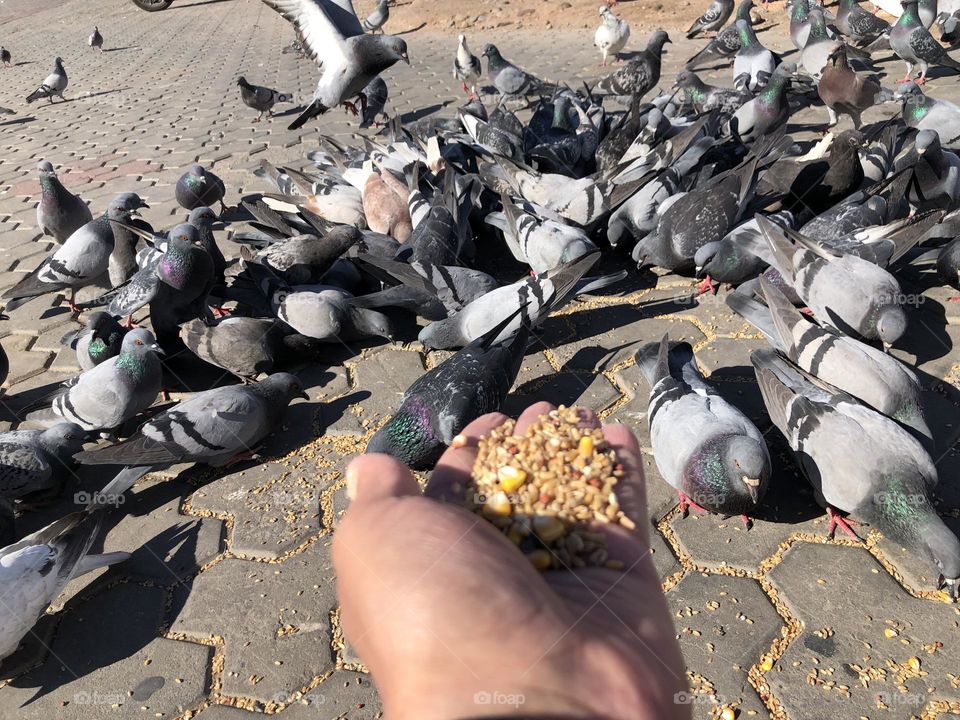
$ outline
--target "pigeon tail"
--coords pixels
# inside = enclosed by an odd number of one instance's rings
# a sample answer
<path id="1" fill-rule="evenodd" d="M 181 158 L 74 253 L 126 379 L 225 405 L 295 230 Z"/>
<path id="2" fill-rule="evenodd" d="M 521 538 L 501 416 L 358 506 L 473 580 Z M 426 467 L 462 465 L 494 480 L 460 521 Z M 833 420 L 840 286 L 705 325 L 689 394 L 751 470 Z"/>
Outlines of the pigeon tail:
<path id="1" fill-rule="evenodd" d="M 153 466 L 129 466 L 123 468 L 100 492 L 96 493 L 88 505 L 88 509 L 118 504 L 117 499 L 134 485 L 136 481 L 152 470 Z"/>
<path id="2" fill-rule="evenodd" d="M 130 553 L 122 551 L 92 555 L 88 555 L 81 559 L 74 569 L 71 577 L 78 577 L 97 569 L 126 561 L 131 557 Z"/>
<path id="3" fill-rule="evenodd" d="M 330 109 L 317 100 L 313 100 L 306 108 L 288 127 L 289 130 L 296 130 L 303 126 L 309 120 L 325 113 Z"/>

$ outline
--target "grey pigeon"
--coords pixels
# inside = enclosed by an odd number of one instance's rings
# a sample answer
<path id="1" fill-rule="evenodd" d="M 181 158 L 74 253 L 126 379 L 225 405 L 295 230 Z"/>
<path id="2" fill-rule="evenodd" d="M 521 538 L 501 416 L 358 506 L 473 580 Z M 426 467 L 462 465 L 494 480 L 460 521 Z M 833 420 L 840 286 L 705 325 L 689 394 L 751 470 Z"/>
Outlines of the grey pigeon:
<path id="1" fill-rule="evenodd" d="M 88 317 L 84 327 L 77 331 L 70 332 L 62 338 L 61 344 L 67 345 L 76 351 L 77 360 L 82 371 L 86 371 L 119 354 L 121 350 L 123 339 L 127 332 L 117 321 L 113 316 L 106 312 L 99 311 L 93 313 Z"/>
<path id="2" fill-rule="evenodd" d="M 916 133 L 912 148 L 907 148 L 894 162 L 894 173 L 907 168 L 912 169 L 912 176 L 908 196 L 913 206 L 920 211 L 932 209 L 955 210 L 960 202 L 960 158 L 955 152 L 944 149 L 941 145 L 938 133 L 933 130 L 922 130 Z"/>
<path id="3" fill-rule="evenodd" d="M 200 244 L 209 254 L 213 263 L 215 283 L 223 285 L 225 280 L 224 275 L 227 264 L 226 260 L 214 236 L 212 226 L 217 220 L 217 216 L 211 208 L 205 207 L 199 207 L 191 211 L 188 218 L 188 223 L 194 226 L 198 231 Z"/>
<path id="4" fill-rule="evenodd" d="M 829 535 L 839 526 L 852 537 L 856 536 L 836 509 L 874 525 L 887 536 L 938 568 L 944 585 L 956 600 L 960 575 L 960 542 L 938 516 L 928 496 L 938 481 L 936 469 L 924 447 L 894 421 L 842 393 L 814 385 L 800 370 L 772 351 L 755 351 L 751 357 L 770 418 L 787 440 L 819 503 L 826 508 L 830 518 Z"/>
<path id="5" fill-rule="evenodd" d="M 775 267 L 794 288 L 819 321 L 845 333 L 869 339 L 880 339 L 888 346 L 897 341 L 906 330 L 907 318 L 901 303 L 904 296 L 897 280 L 887 271 L 871 262 L 852 255 L 832 252 L 810 241 L 799 233 L 781 228 L 759 216 L 758 223 L 773 252 Z"/>
<path id="6" fill-rule="evenodd" d="M 253 381 L 260 373 L 269 373 L 278 363 L 307 348 L 303 337 L 291 333 L 277 320 L 236 316 L 223 318 L 211 325 L 201 319 L 191 320 L 183 325 L 181 335 L 187 348 L 204 361 L 228 371 L 245 381 Z"/>
<path id="7" fill-rule="evenodd" d="M 930 65 L 939 65 L 960 71 L 960 62 L 948 55 L 946 50 L 933 38 L 926 26 L 921 23 L 918 7 L 916 0 L 902 0 L 903 11 L 898 21 L 890 31 L 889 40 L 891 48 L 907 64 L 907 72 L 901 82 L 907 82 L 911 80 L 914 67 L 919 65 L 921 72 L 918 82 L 923 85 Z"/>
<path id="8" fill-rule="evenodd" d="M 435 195 L 432 206 L 427 214 L 416 226 L 405 242 L 401 244 L 397 256 L 398 260 L 434 265 L 462 265 L 464 258 L 473 254 L 469 225 L 470 213 L 483 189 L 476 179 L 459 178 L 452 169 L 445 172 L 443 192 Z M 458 183 L 458 178 L 464 182 Z"/>
<path id="9" fill-rule="evenodd" d="M 698 114 L 702 115 L 715 110 L 719 111 L 721 118 L 727 119 L 735 113 L 738 109 L 752 98 L 750 94 L 739 90 L 710 85 L 702 81 L 696 74 L 689 70 L 684 70 L 677 77 L 675 86 L 683 91 L 685 103 L 691 105 Z"/>
<path id="10" fill-rule="evenodd" d="M 766 245 L 755 217 L 735 227 L 720 241 L 704 244 L 696 253 L 694 259 L 697 277 L 706 277 L 705 284 L 716 282 L 738 285 L 760 274 L 768 266 L 762 255 L 754 252 L 756 245 Z M 781 210 L 767 217 L 773 222 L 788 227 L 794 227 L 795 219 L 789 211 Z"/>
<path id="11" fill-rule="evenodd" d="M 75 465 L 73 455 L 81 450 L 86 436 L 82 428 L 73 423 L 60 423 L 45 430 L 32 433 L 0 433 L 0 496 L 9 500 L 24 500 L 31 502 L 50 499 L 62 490 Z"/>
<path id="12" fill-rule="evenodd" d="M 479 298 L 444 320 L 431 323 L 420 332 L 419 339 L 428 349 L 448 349 L 465 347 L 501 323 L 506 316 L 515 318 L 497 337 L 495 342 L 505 339 L 524 326 L 534 328 L 544 321 L 551 312 L 561 307 L 578 293 L 599 289 L 622 279 L 626 273 L 620 273 L 590 281 L 582 277 L 596 262 L 600 253 L 596 251 L 539 276 L 525 278 L 513 284 L 501 287 Z"/>
<path id="13" fill-rule="evenodd" d="M 46 78 L 41 85 L 26 98 L 28 104 L 40 99 L 47 98 L 50 103 L 53 103 L 52 97 L 57 96 L 62 100 L 64 100 L 63 94 L 68 84 L 68 78 L 60 57 L 55 57 L 53 71 Z"/>
<path id="14" fill-rule="evenodd" d="M 241 90 L 241 99 L 245 105 L 258 111 L 258 115 L 253 122 L 259 122 L 265 112 L 270 118 L 274 104 L 292 102 L 292 95 L 261 86 L 251 84 L 241 75 L 236 81 Z"/>
<path id="15" fill-rule="evenodd" d="M 713 0 L 701 16 L 691 25 L 686 34 L 687 39 L 693 39 L 702 32 L 719 31 L 729 18 L 733 11 L 734 4 L 733 0 Z"/>
<path id="16" fill-rule="evenodd" d="M 861 7 L 859 0 L 840 0 L 836 18 L 836 27 L 846 36 L 861 46 L 871 43 L 890 30 L 890 24 Z"/>
<path id="17" fill-rule="evenodd" d="M 99 568 L 122 562 L 130 557 L 129 553 L 88 554 L 99 533 L 104 514 L 99 511 L 84 511 L 70 514 L 12 544 L 0 549 L 0 649 L 0 660 L 11 655 L 50 603 L 57 598 L 71 580 Z"/>
<path id="18" fill-rule="evenodd" d="M 376 76 L 365 86 L 360 97 L 365 98 L 365 103 L 362 103 L 360 128 L 364 129 L 373 126 L 379 127 L 382 123 L 377 119 L 382 116 L 385 121 L 389 120 L 385 110 L 386 105 L 389 95 L 389 90 L 387 84 L 380 76 Z"/>
<path id="19" fill-rule="evenodd" d="M 553 89 L 549 85 L 511 63 L 505 59 L 495 45 L 487 44 L 484 48 L 482 54 L 488 60 L 488 77 L 500 95 L 501 100 L 507 100 L 547 92 Z"/>
<path id="20" fill-rule="evenodd" d="M 356 227 L 343 225 L 334 228 L 321 238 L 311 235 L 301 235 L 275 242 L 255 255 L 254 259 L 265 267 L 271 270 L 281 279 L 289 285 L 301 285 L 318 282 L 338 258 L 362 240 L 362 234 Z"/>
<path id="21" fill-rule="evenodd" d="M 186 210 L 191 210 L 203 206 L 211 206 L 219 202 L 221 211 L 225 212 L 227 208 L 223 201 L 226 191 L 223 181 L 213 173 L 198 164 L 194 164 L 178 180 L 175 187 L 175 194 L 178 204 Z"/>
<path id="22" fill-rule="evenodd" d="M 809 12 L 810 30 L 806 45 L 801 49 L 799 64 L 806 74 L 814 78 L 819 78 L 829 59 L 838 46 L 845 45 L 842 41 L 830 37 L 822 9 L 818 6 L 813 6 Z M 869 59 L 869 54 L 852 47 L 846 47 L 848 56 Z"/>
<path id="23" fill-rule="evenodd" d="M 916 83 L 909 82 L 898 85 L 897 96 L 902 100 L 902 115 L 906 126 L 919 130 L 932 130 L 938 133 L 942 147 L 960 151 L 960 107 L 947 100 L 933 98 L 924 94 Z"/>
<path id="24" fill-rule="evenodd" d="M 71 234 L 93 219 L 90 209 L 82 199 L 65 188 L 59 180 L 50 161 L 40 161 L 37 166 L 41 190 L 41 197 L 37 207 L 37 225 L 44 235 L 52 236 L 58 243 L 63 244 Z"/>
<path id="25" fill-rule="evenodd" d="M 390 0 L 378 0 L 377 7 L 366 17 L 362 23 L 363 30 L 374 33 L 378 30 L 383 34 L 383 25 L 389 20 L 389 4 Z"/>
<path id="26" fill-rule="evenodd" d="M 123 494 L 141 477 L 149 471 L 180 463 L 195 462 L 217 467 L 224 467 L 240 460 L 255 457 L 260 444 L 268 435 L 277 430 L 289 403 L 296 397 L 308 399 L 299 380 L 288 373 L 276 373 L 255 384 L 221 387 L 197 393 L 153 417 L 141 426 L 133 436 L 119 443 L 80 453 L 74 457 L 83 465 L 127 465 L 100 493 L 99 497 L 112 498 Z"/>
<path id="27" fill-rule="evenodd" d="M 952 11 L 952 13 L 942 12 L 938 15 L 937 22 L 940 33 L 940 41 L 952 46 L 960 40 L 960 9 Z"/>
<path id="28" fill-rule="evenodd" d="M 602 94 L 611 96 L 621 104 L 629 106 L 635 98 L 642 97 L 656 85 L 660 79 L 663 48 L 665 44 L 671 42 L 666 31 L 658 30 L 650 36 L 646 48 L 624 66 L 608 76 L 600 80 L 591 92 L 598 91 Z"/>
<path id="29" fill-rule="evenodd" d="M 791 62 L 782 62 L 777 67 L 765 85 L 765 90 L 736 110 L 728 123 L 731 134 L 742 143 L 748 144 L 763 136 L 767 135 L 786 124 L 791 114 L 787 96 L 792 76 L 796 74 L 796 65 Z"/>
<path id="30" fill-rule="evenodd" d="M 616 60 L 620 51 L 626 46 L 630 36 L 630 26 L 626 21 L 614 15 L 608 6 L 604 5 L 599 8 L 599 13 L 601 17 L 601 23 L 594 35 L 594 45 L 600 49 L 602 56 L 602 66 L 606 67 L 610 55 Z"/>
<path id="31" fill-rule="evenodd" d="M 96 25 L 88 38 L 88 45 L 95 50 L 102 53 L 103 38 Z"/>
<path id="32" fill-rule="evenodd" d="M 458 37 L 458 48 L 455 56 L 453 74 L 455 78 L 461 82 L 465 93 L 470 92 L 472 98 L 477 98 L 477 84 L 482 74 L 482 65 L 480 59 L 470 52 L 465 35 L 461 34 Z"/>
<path id="33" fill-rule="evenodd" d="M 678 493 L 681 510 L 686 517 L 687 507 L 727 515 L 740 515 L 749 528 L 749 516 L 763 499 L 769 486 L 771 471 L 770 455 L 762 435 L 746 415 L 723 398 L 704 379 L 697 367 L 691 346 L 686 342 L 670 345 L 668 335 L 659 341 L 644 344 L 636 351 L 636 364 L 651 387 L 647 414 L 654 460 L 662 477 Z"/>
<path id="34" fill-rule="evenodd" d="M 377 36 L 365 33 L 350 0 L 263 0 L 267 5 L 281 14 L 294 25 L 308 55 L 322 67 L 322 73 L 310 104 L 288 128 L 297 129 L 311 119 L 358 96 L 372 79 L 401 60 L 409 64 L 406 43 L 399 37 L 385 35 Z"/>
<path id="35" fill-rule="evenodd" d="M 915 374 L 905 365 L 890 355 L 828 327 L 821 327 L 809 321 L 765 278 L 760 279 L 762 294 L 767 306 L 738 293 L 727 295 L 726 303 L 762 332 L 779 352 L 812 376 L 858 398 L 866 404 L 911 429 L 922 443 L 932 446 L 932 434 L 924 416 L 921 384 Z"/>
<path id="36" fill-rule="evenodd" d="M 12 57 L 10 51 L 0 45 L 0 62 L 6 67 L 10 67 L 12 63 Z"/>
<path id="37" fill-rule="evenodd" d="M 743 0 L 738 6 L 734 23 L 719 31 L 716 36 L 701 50 L 689 59 L 686 64 L 686 69 L 694 69 L 708 63 L 715 62 L 723 62 L 735 56 L 741 46 L 739 30 L 736 25 L 736 20 L 742 19 L 751 24 L 751 13 L 753 6 L 753 0 Z"/>
<path id="38" fill-rule="evenodd" d="M 529 333 L 525 326 L 500 341 L 496 339 L 516 317 L 510 316 L 471 343 L 418 378 L 404 393 L 399 407 L 388 422 L 374 434 L 366 446 L 365 453 L 387 453 L 415 469 L 431 468 L 458 434 L 471 422 L 482 415 L 498 410 L 517 377 L 525 352 Z"/>
<path id="39" fill-rule="evenodd" d="M 25 419 L 48 426 L 63 421 L 75 423 L 86 431 L 112 430 L 152 405 L 160 392 L 162 383 L 162 367 L 157 353 L 161 351 L 151 332 L 145 329 L 133 329 L 125 336 L 120 354 L 83 373 L 67 386 L 60 389 L 52 398 L 50 407 L 29 413 Z"/>
<path id="40" fill-rule="evenodd" d="M 36 297 L 52 292 L 69 289 L 72 293 L 68 304 L 73 312 L 80 312 L 73 301 L 77 289 L 96 282 L 108 271 L 110 259 L 116 245 L 112 221 L 125 221 L 137 216 L 139 209 L 149 207 L 134 193 L 122 193 L 113 199 L 106 214 L 87 223 L 72 234 L 51 256 L 46 259 L 32 272 L 0 296 L 8 301 L 5 308 L 14 309 Z"/>
<path id="41" fill-rule="evenodd" d="M 747 90 L 754 92 L 766 87 L 777 65 L 777 58 L 774 53 L 761 44 L 751 26 L 746 20 L 738 19 L 735 24 L 740 36 L 741 45 L 733 64 L 733 79 L 734 85 L 739 91 Z"/>

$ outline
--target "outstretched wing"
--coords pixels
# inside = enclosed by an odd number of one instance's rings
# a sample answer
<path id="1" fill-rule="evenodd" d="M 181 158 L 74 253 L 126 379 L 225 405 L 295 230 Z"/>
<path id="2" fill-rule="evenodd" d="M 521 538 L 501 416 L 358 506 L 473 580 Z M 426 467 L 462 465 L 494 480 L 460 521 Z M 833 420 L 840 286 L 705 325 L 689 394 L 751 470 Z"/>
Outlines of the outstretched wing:
<path id="1" fill-rule="evenodd" d="M 363 34 L 363 30 L 354 10 L 351 0 L 262 0 L 294 25 L 298 36 L 302 38 L 306 53 L 320 65 L 340 65 L 346 61 L 347 55 L 345 39 Z"/>

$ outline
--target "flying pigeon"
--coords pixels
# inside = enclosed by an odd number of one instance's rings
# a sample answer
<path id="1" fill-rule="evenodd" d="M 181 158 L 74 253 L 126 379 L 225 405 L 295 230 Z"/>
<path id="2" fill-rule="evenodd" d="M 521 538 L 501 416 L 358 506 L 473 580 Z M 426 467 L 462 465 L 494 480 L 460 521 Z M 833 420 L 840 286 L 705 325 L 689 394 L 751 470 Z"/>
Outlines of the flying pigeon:
<path id="1" fill-rule="evenodd" d="M 705 381 L 696 364 L 691 346 L 685 342 L 671 345 L 666 334 L 661 340 L 645 344 L 638 349 L 635 357 L 637 366 L 651 387 L 647 414 L 654 459 L 662 477 L 678 493 L 681 510 L 686 517 L 687 508 L 726 515 L 740 515 L 745 525 L 750 526 L 749 516 L 763 499 L 770 484 L 771 460 L 763 436 L 745 414 L 722 397 Z"/>
<path id="2" fill-rule="evenodd" d="M 321 66 L 322 72 L 311 103 L 288 128 L 297 130 L 309 120 L 326 112 L 330 109 L 360 96 L 361 103 L 366 102 L 361 93 L 371 80 L 401 60 L 409 64 L 406 44 L 401 38 L 385 35 L 377 36 L 365 33 L 353 7 L 352 0 L 262 0 L 293 24 L 309 56 Z"/>
<path id="3" fill-rule="evenodd" d="M 222 212 L 226 212 L 227 208 L 223 201 L 226 191 L 223 181 L 216 175 L 199 164 L 193 164 L 178 180 L 175 187 L 175 194 L 178 204 L 186 210 L 193 210 L 198 207 L 209 206 L 219 203 Z"/>
<path id="4" fill-rule="evenodd" d="M 614 15 L 608 6 L 604 5 L 599 8 L 601 23 L 594 34 L 594 44 L 601 51 L 603 68 L 607 66 L 608 58 L 612 55 L 616 61 L 619 52 L 625 47 L 630 35 L 630 27 L 626 21 Z"/>
<path id="5" fill-rule="evenodd" d="M 397 410 L 386 424 L 375 433 L 366 446 L 365 453 L 385 453 L 395 457 L 414 469 L 426 469 L 436 463 L 442 453 L 468 424 L 480 416 L 498 410 L 515 381 L 524 357 L 529 333 L 525 326 L 503 339 L 497 340 L 507 326 L 513 323 L 520 309 L 483 335 L 418 378 L 405 392 Z"/>
<path id="6" fill-rule="evenodd" d="M 120 354 L 83 373 L 68 385 L 58 390 L 51 399 L 51 407 L 30 412 L 25 419 L 48 426 L 63 421 L 75 423 L 86 431 L 112 430 L 152 405 L 160 392 L 162 381 L 162 367 L 157 353 L 162 352 L 149 331 L 145 329 L 133 329 L 124 337 Z"/>
<path id="7" fill-rule="evenodd" d="M 280 427 L 280 422 L 290 402 L 297 397 L 308 399 L 298 379 L 289 373 L 276 373 L 255 384 L 219 387 L 197 393 L 153 417 L 141 426 L 133 436 L 119 443 L 79 453 L 74 458 L 83 465 L 127 465 L 97 496 L 108 498 L 122 495 L 141 477 L 148 472 L 180 463 L 195 462 L 217 467 L 223 467 L 244 459 L 255 458 L 261 442 Z"/>
<path id="8" fill-rule="evenodd" d="M 702 32 L 719 31 L 730 17 L 733 11 L 734 4 L 733 0 L 713 0 L 701 16 L 691 25 L 686 34 L 687 39 L 693 39 Z"/>
<path id="9" fill-rule="evenodd" d="M 37 166 L 41 190 L 41 197 L 37 207 L 37 224 L 44 235 L 52 236 L 61 245 L 78 229 L 93 219 L 90 209 L 82 199 L 65 188 L 59 180 L 52 164 L 48 161 L 40 161 Z"/>
<path id="10" fill-rule="evenodd" d="M 46 97 L 51 104 L 53 96 L 57 96 L 64 100 L 63 93 L 68 85 L 68 78 L 60 57 L 55 57 L 53 71 L 46 78 L 41 85 L 26 98 L 27 102 L 30 103 Z"/>
<path id="11" fill-rule="evenodd" d="M 14 309 L 34 298 L 48 293 L 66 289 L 71 291 L 69 305 L 72 311 L 80 312 L 74 302 L 75 290 L 95 282 L 107 272 L 110 258 L 115 246 L 115 240 L 112 222 L 116 220 L 125 221 L 138 215 L 138 209 L 149 207 L 136 193 L 121 193 L 112 200 L 106 214 L 89 222 L 70 235 L 61 247 L 45 260 L 32 272 L 0 296 L 7 300 L 6 309 Z"/>
<path id="12" fill-rule="evenodd" d="M 902 0 L 903 12 L 889 34 L 890 48 L 907 64 L 907 72 L 901 82 L 905 83 L 911 80 L 914 67 L 919 65 L 921 73 L 917 82 L 922 85 L 926 80 L 926 74 L 930 65 L 939 65 L 960 71 L 960 62 L 948 55 L 946 49 L 937 42 L 921 22 L 916 0 Z"/>
<path id="13" fill-rule="evenodd" d="M 72 579 L 97 569 L 121 562 L 130 557 L 129 553 L 88 554 L 99 532 L 104 514 L 99 511 L 84 511 L 70 514 L 12 544 L 0 549 L 0 607 L 0 660 L 12 654 L 46 608 L 61 592 Z"/>
<path id="14" fill-rule="evenodd" d="M 853 538 L 858 537 L 837 510 L 874 525 L 887 536 L 938 568 L 945 587 L 953 599 L 957 598 L 960 575 L 960 542 L 938 516 L 929 499 L 929 494 L 938 482 L 936 467 L 923 446 L 896 422 L 841 393 L 816 385 L 788 361 L 771 351 L 755 351 L 751 357 L 769 416 L 794 451 L 799 465 L 813 487 L 816 500 L 826 508 L 830 518 L 829 535 L 838 525 Z"/>
<path id="15" fill-rule="evenodd" d="M 251 84 L 241 75 L 236 81 L 241 90 L 241 98 L 244 104 L 253 109 L 258 111 L 258 115 L 254 122 L 259 122 L 265 112 L 269 118 L 272 114 L 272 109 L 276 103 L 292 102 L 292 95 L 280 92 L 266 87 Z"/>
<path id="16" fill-rule="evenodd" d="M 462 83 L 464 93 L 469 92 L 471 99 L 477 98 L 477 84 L 482 74 L 482 67 L 480 59 L 472 54 L 468 47 L 465 35 L 461 34 L 458 37 L 458 46 L 454 61 L 453 76 Z"/>
<path id="17" fill-rule="evenodd" d="M 61 344 L 66 345 L 75 350 L 80 368 L 84 371 L 89 370 L 107 360 L 118 355 L 121 350 L 123 340 L 127 330 L 121 326 L 113 316 L 106 312 L 100 311 L 92 313 L 88 318 L 85 325 L 82 329 L 70 332 L 61 339 Z"/>
<path id="18" fill-rule="evenodd" d="M 389 0 L 378 0 L 377 8 L 366 17 L 362 23 L 363 30 L 374 33 L 378 30 L 383 33 L 383 26 L 389 19 Z"/>
<path id="19" fill-rule="evenodd" d="M 97 26 L 95 26 L 88 39 L 88 45 L 95 50 L 102 53 L 103 38 Z"/>
<path id="20" fill-rule="evenodd" d="M 31 502 L 51 498 L 61 491 L 75 465 L 73 455 L 81 450 L 86 436 L 82 428 L 73 423 L 60 423 L 42 431 L 20 431 L 0 434 L 0 496 L 9 500 L 24 500 Z"/>

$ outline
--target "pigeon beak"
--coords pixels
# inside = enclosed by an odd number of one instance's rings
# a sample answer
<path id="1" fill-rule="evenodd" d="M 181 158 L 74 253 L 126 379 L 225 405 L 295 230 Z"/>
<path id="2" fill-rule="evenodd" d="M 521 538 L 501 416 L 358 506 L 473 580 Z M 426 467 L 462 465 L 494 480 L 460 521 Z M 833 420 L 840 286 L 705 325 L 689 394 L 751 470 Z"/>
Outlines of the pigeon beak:
<path id="1" fill-rule="evenodd" d="M 960 579 L 955 578 L 947 579 L 941 575 L 940 585 L 940 589 L 944 591 L 949 597 L 951 602 L 958 602 L 958 593 L 960 593 Z"/>
<path id="2" fill-rule="evenodd" d="M 136 209 L 132 210 L 128 213 L 130 218 L 140 218 L 141 216 L 138 210 L 139 209 Z"/>
<path id="3" fill-rule="evenodd" d="M 166 355 L 165 351 L 156 343 L 154 343 L 149 346 L 149 348 L 159 355 Z"/>
<path id="4" fill-rule="evenodd" d="M 751 478 L 743 475 L 741 479 L 747 487 L 747 490 L 753 502 L 756 503 L 758 499 L 758 491 L 760 483 L 760 478 Z"/>
<path id="5" fill-rule="evenodd" d="M 892 343 L 886 342 L 884 340 L 883 345 L 883 351 L 889 354 L 893 346 Z"/>
<path id="6" fill-rule="evenodd" d="M 141 200 L 140 203 L 140 208 L 150 209 L 150 207 L 146 202 Z"/>
<path id="7" fill-rule="evenodd" d="M 298 396 L 300 398 L 309 401 L 309 396 L 305 390 L 302 390 Z"/>
<path id="8" fill-rule="evenodd" d="M 410 65 L 410 61 L 409 57 L 407 53 L 401 53 L 401 59 L 408 65 Z"/>

